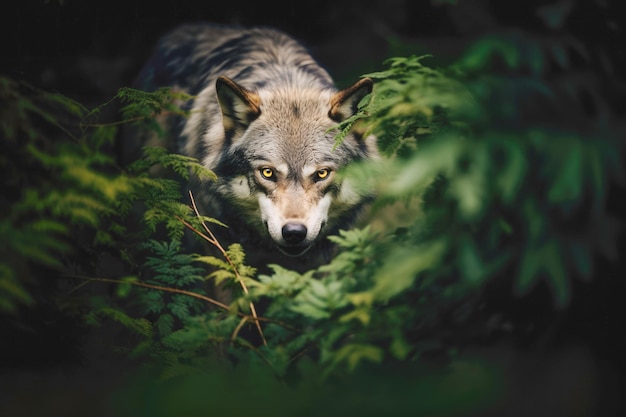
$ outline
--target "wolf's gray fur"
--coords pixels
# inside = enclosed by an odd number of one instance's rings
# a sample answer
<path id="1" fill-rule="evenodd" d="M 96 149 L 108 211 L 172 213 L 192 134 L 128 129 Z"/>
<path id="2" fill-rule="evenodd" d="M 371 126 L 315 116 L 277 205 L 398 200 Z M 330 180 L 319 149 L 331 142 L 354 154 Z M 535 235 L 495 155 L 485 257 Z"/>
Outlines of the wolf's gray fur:
<path id="1" fill-rule="evenodd" d="M 229 226 L 228 231 L 219 235 L 226 243 L 239 242 L 243 244 L 251 264 L 258 266 L 273 262 L 299 271 L 314 267 L 327 259 L 329 243 L 325 236 L 351 224 L 368 197 L 337 175 L 337 171 L 351 162 L 377 157 L 376 139 L 353 130 L 337 148 L 333 150 L 335 133 L 332 128 L 355 112 L 359 101 L 373 89 L 371 80 L 363 79 L 345 90 L 337 91 L 328 73 L 318 65 L 301 44 L 283 33 L 269 28 L 244 29 L 207 24 L 190 24 L 178 28 L 163 37 L 139 76 L 138 87 L 148 90 L 167 85 L 194 95 L 195 99 L 187 104 L 191 113 L 190 118 L 162 120 L 176 139 L 172 150 L 195 157 L 219 176 L 217 181 L 199 184 L 194 193 L 206 215 L 217 218 Z"/>

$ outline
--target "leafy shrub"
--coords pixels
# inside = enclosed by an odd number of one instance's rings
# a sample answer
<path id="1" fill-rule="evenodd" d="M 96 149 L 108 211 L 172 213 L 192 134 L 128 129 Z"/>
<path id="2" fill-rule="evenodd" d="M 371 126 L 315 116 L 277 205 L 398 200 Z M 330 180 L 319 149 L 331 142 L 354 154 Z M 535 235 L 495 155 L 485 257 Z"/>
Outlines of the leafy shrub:
<path id="1" fill-rule="evenodd" d="M 120 123 L 139 123 L 159 131 L 153 116 L 165 111 L 185 115 L 172 102 L 191 98 L 165 90 L 149 93 L 123 88 L 115 99 L 123 103 L 121 122 L 97 123 L 99 108 L 91 111 L 60 95 L 45 93 L 5 78 L 0 79 L 3 145 L 0 160 L 9 182 L 2 203 L 0 258 L 0 310 L 11 315 L 33 300 L 44 280 L 61 278 L 74 297 L 58 297 L 61 308 L 82 314 L 87 323 L 118 322 L 139 337 L 126 347 L 127 355 L 144 359 L 162 379 L 180 381 L 190 395 L 202 394 L 192 387 L 205 383 L 230 396 L 244 380 L 247 388 L 267 386 L 266 396 L 291 395 L 307 404 L 322 380 L 319 398 L 327 398 L 344 380 L 363 390 L 370 380 L 391 381 L 390 371 L 406 365 L 407 390 L 432 399 L 422 410 L 454 414 L 461 403 L 466 410 L 481 409 L 497 395 L 500 375 L 487 364 L 454 361 L 461 342 L 481 339 L 504 327 L 480 310 L 487 290 L 494 285 L 523 296 L 542 283 L 550 288 L 555 309 L 565 309 L 571 301 L 575 279 L 592 280 L 597 256 L 615 260 L 618 219 L 606 207 L 611 185 L 623 181 L 623 142 L 608 103 L 595 87 L 612 81 L 592 70 L 572 80 L 550 77 L 549 64 L 565 75 L 571 66 L 565 39 L 537 39 L 506 35 L 480 39 L 454 64 L 438 70 L 427 65 L 429 57 L 398 57 L 387 61 L 388 69 L 367 75 L 377 80 L 375 91 L 356 116 L 339 126 L 337 140 L 355 123 L 364 123 L 379 139 L 384 161 L 352 166 L 343 173 L 378 190 L 368 225 L 330 237 L 340 250 L 329 264 L 302 274 L 273 265 L 273 273 L 256 276 L 239 245 L 223 248 L 210 231 L 221 225 L 207 213 L 199 213 L 180 185 L 194 175 L 209 180 L 214 177 L 194 159 L 147 147 L 142 159 L 121 168 L 110 151 Z M 449 362 L 461 381 L 480 381 L 465 400 L 461 390 L 452 405 L 440 403 L 451 381 L 422 369 L 427 357 Z M 218 250 L 219 257 L 187 252 L 185 232 Z M 218 300 L 203 288 L 229 287 L 231 301 Z M 170 170 L 177 179 L 153 177 L 150 170 L 155 164 Z M 165 389 L 141 378 L 140 391 Z M 98 282 L 117 286 L 113 296 L 93 285 Z M 135 407 L 131 394 L 119 398 L 122 409 Z M 281 403 L 287 413 L 302 409 L 293 400 Z M 339 411 L 357 394 L 346 391 L 346 400 L 336 404 Z M 378 392 L 395 393 L 376 384 Z M 165 231 L 165 240 L 154 234 Z"/>

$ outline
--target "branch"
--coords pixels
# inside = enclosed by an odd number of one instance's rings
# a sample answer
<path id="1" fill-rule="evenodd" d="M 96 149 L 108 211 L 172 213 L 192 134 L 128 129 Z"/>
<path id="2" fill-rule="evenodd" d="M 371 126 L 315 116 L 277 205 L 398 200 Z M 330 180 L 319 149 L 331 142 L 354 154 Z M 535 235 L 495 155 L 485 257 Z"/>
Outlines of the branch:
<path id="1" fill-rule="evenodd" d="M 175 293 L 184 295 L 199 299 L 229 312 L 231 312 L 229 306 L 214 299 L 201 294 L 190 291 L 167 287 L 136 281 L 124 281 L 117 279 L 93 277 L 87 277 L 79 275 L 68 274 L 64 274 L 65 277 L 86 280 L 85 284 L 81 284 L 71 290 L 70 293 L 75 291 L 87 283 L 90 282 L 103 282 L 117 284 L 128 284 L 140 287 L 148 288 L 166 292 Z M 247 320 L 253 319 L 253 320 L 261 322 L 272 323 L 294 332 L 299 333 L 303 331 L 283 321 L 264 317 L 253 317 L 243 312 L 237 311 L 235 314 Z"/>
<path id="2" fill-rule="evenodd" d="M 231 343 L 235 342 L 239 333 L 244 324 L 247 322 L 247 318 L 245 317 L 243 318 L 242 318 L 236 327 L 231 336 Z"/>
<path id="3" fill-rule="evenodd" d="M 190 291 L 156 285 L 135 281 L 124 281 L 116 279 L 92 277 L 86 277 L 78 275 L 65 274 L 64 276 L 90 281 L 104 282 L 118 284 L 128 284 L 146 288 L 149 288 L 167 292 L 181 294 L 202 300 L 208 303 L 212 304 L 225 310 L 229 311 L 229 306 L 214 299 L 201 294 Z M 241 316 L 248 316 L 243 313 L 236 313 Z"/>
<path id="4" fill-rule="evenodd" d="M 237 279 L 242 287 L 245 294 L 249 296 L 249 291 L 238 271 L 236 266 L 232 260 L 231 260 L 226 251 L 219 242 L 213 233 L 208 227 L 204 221 L 200 221 L 205 230 L 206 234 L 199 231 L 183 219 L 179 218 L 183 223 L 186 226 L 213 245 L 218 249 L 226 260 L 231 266 Z M 267 345 L 267 341 L 264 336 L 254 304 L 251 300 L 249 304 L 251 313 L 257 327 L 259 333 L 264 345 Z M 199 219 L 201 217 L 191 190 L 189 190 L 189 194 L 194 212 Z M 232 337 L 235 337 L 240 327 L 239 325 Z"/>
<path id="5" fill-rule="evenodd" d="M 169 110 L 161 110 L 163 111 L 154 112 L 149 115 L 145 116 L 138 116 L 116 121 L 103 123 L 96 123 L 80 122 L 78 126 L 82 129 L 89 128 L 98 128 L 118 126 L 140 121 L 152 120 L 159 116 L 165 115 L 166 116 L 173 114 L 174 115 L 183 115 L 192 114 L 192 111 L 188 112 Z M 89 117 L 96 113 L 95 110 L 99 110 L 108 104 L 115 99 L 115 97 L 106 103 L 88 114 L 84 119 Z"/>

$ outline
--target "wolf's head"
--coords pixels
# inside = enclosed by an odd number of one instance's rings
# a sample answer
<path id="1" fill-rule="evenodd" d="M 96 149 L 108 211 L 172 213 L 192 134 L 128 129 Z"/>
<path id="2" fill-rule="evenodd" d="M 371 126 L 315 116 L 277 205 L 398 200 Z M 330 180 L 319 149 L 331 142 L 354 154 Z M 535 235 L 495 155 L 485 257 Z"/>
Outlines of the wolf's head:
<path id="1" fill-rule="evenodd" d="M 338 123 L 354 114 L 361 99 L 372 91 L 372 80 L 365 78 L 348 88 L 339 92 L 317 85 L 292 87 L 288 85 L 259 88 L 255 91 L 248 90 L 227 77 L 218 77 L 216 84 L 216 93 L 221 107 L 224 136 L 221 153 L 207 156 L 205 164 L 216 171 L 220 179 L 216 188 L 241 214 L 241 220 L 255 227 L 261 236 L 270 237 L 282 252 L 291 256 L 300 256 L 329 231 L 354 217 L 353 209 L 363 204 L 365 197 L 346 180 L 339 180 L 338 170 L 352 162 L 378 156 L 374 136 L 366 137 L 356 131 L 351 132 L 339 146 L 335 147 L 335 133 L 333 129 Z"/>

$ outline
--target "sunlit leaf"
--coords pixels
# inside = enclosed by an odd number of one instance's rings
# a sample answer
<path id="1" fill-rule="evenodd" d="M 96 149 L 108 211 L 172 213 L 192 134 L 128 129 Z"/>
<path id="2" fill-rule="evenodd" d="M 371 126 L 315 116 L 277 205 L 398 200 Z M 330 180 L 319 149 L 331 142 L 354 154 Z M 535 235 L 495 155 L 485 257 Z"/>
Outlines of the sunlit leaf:
<path id="1" fill-rule="evenodd" d="M 422 247 L 407 248 L 405 249 L 399 248 L 391 254 L 385 261 L 385 267 L 378 272 L 374 277 L 375 286 L 371 291 L 376 300 L 386 301 L 408 288 L 412 285 L 418 274 L 437 266 L 446 247 L 445 241 L 441 240 Z"/>
<path id="2" fill-rule="evenodd" d="M 337 363 L 346 362 L 349 370 L 353 370 L 363 361 L 367 361 L 377 363 L 381 361 L 383 357 L 383 351 L 378 347 L 370 345 L 350 343 L 343 346 L 336 352 L 334 362 Z"/>
<path id="3" fill-rule="evenodd" d="M 120 279 L 120 284 L 118 284 L 116 288 L 116 292 L 117 296 L 123 298 L 128 296 L 133 286 L 132 283 L 137 281 L 137 277 L 133 276 L 127 276 L 129 277 L 124 277 Z"/>

